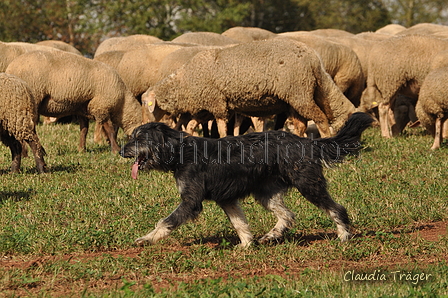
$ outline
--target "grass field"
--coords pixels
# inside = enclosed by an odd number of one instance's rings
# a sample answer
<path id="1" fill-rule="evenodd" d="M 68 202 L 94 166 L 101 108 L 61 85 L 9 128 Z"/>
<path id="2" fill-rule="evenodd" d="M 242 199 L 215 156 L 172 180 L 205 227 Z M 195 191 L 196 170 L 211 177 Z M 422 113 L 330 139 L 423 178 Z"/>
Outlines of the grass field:
<path id="1" fill-rule="evenodd" d="M 21 174 L 9 174 L 10 152 L 4 145 L 0 150 L 0 297 L 246 297 L 448 297 L 448 240 L 446 224 L 448 220 L 448 145 L 435 152 L 428 150 L 433 140 L 420 129 L 408 129 L 403 136 L 388 140 L 381 138 L 379 128 L 370 128 L 363 134 L 364 148 L 358 157 L 351 157 L 344 163 L 325 171 L 332 197 L 347 208 L 356 233 L 354 239 L 342 245 L 336 238 L 335 227 L 328 217 L 309 203 L 296 191 L 290 191 L 284 200 L 297 215 L 296 227 L 288 232 L 283 242 L 265 246 L 256 245 L 246 250 L 237 249 L 238 237 L 221 209 L 209 201 L 204 204 L 204 211 L 196 221 L 182 226 L 167 239 L 153 246 L 135 247 L 133 241 L 153 228 L 157 221 L 174 210 L 180 200 L 171 174 L 144 171 L 136 181 L 130 177 L 131 162 L 111 153 L 107 145 L 95 145 L 90 131 L 86 153 L 77 153 L 79 127 L 73 124 L 39 125 L 38 133 L 46 150 L 49 173 L 40 175 L 35 172 L 33 158 L 24 158 Z M 255 237 L 260 237 L 274 225 L 274 217 L 249 198 L 242 204 Z"/>

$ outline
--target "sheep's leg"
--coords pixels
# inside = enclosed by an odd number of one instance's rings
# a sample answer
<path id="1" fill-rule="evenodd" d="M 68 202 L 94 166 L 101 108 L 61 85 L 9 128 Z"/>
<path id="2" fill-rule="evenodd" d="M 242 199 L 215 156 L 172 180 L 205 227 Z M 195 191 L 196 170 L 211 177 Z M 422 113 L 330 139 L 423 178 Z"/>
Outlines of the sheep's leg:
<path id="1" fill-rule="evenodd" d="M 282 237 L 285 232 L 293 226 L 295 217 L 295 214 L 286 207 L 283 200 L 281 192 L 274 195 L 270 198 L 256 197 L 255 199 L 263 205 L 267 210 L 272 211 L 278 220 L 275 226 L 265 235 L 258 241 L 261 243 L 267 243 L 271 241 L 276 240 Z"/>
<path id="2" fill-rule="evenodd" d="M 299 115 L 296 111 L 291 111 L 290 113 L 292 120 L 295 134 L 301 137 L 304 137 L 306 132 L 307 126 L 308 121 L 303 117 Z"/>
<path id="3" fill-rule="evenodd" d="M 196 128 L 198 127 L 199 123 L 196 119 L 191 119 L 186 126 L 186 130 L 185 130 L 188 134 L 193 135 L 199 135 L 196 132 Z"/>
<path id="4" fill-rule="evenodd" d="M 220 137 L 224 137 L 227 136 L 227 121 L 224 119 L 220 118 L 216 118 L 216 120 L 218 128 L 219 135 Z"/>
<path id="5" fill-rule="evenodd" d="M 174 129 L 179 131 L 183 130 L 182 126 L 184 126 L 186 130 L 188 124 L 192 118 L 190 114 L 186 113 L 182 114 L 181 114 L 178 121 L 177 122 L 174 128 Z"/>
<path id="6" fill-rule="evenodd" d="M 382 136 L 388 138 L 392 137 L 391 136 L 389 128 L 389 114 L 390 106 L 389 104 L 381 103 L 378 105 L 379 119 L 381 130 Z"/>
<path id="7" fill-rule="evenodd" d="M 16 173 L 20 171 L 22 152 L 22 144 L 15 137 L 8 134 L 2 134 L 0 137 L 2 142 L 10 149 L 12 156 L 11 172 Z"/>
<path id="8" fill-rule="evenodd" d="M 35 141 L 27 141 L 27 142 L 31 148 L 33 153 L 37 169 L 39 173 L 45 173 L 46 171 L 46 164 L 44 160 L 45 151 L 40 144 Z M 37 135 L 35 138 L 37 139 Z"/>
<path id="9" fill-rule="evenodd" d="M 236 231 L 239 237 L 241 242 L 240 246 L 244 248 L 248 247 L 252 243 L 253 237 L 250 230 L 248 223 L 243 211 L 240 206 L 238 201 L 230 204 L 221 204 L 220 206 L 225 212 Z"/>
<path id="10" fill-rule="evenodd" d="M 444 121 L 443 125 L 442 134 L 442 138 L 447 138 L 448 136 L 448 121 Z"/>
<path id="11" fill-rule="evenodd" d="M 105 133 L 103 129 L 102 125 L 100 125 L 97 121 L 95 125 L 94 136 L 94 142 L 98 144 L 102 144 L 104 140 L 103 137 Z"/>
<path id="12" fill-rule="evenodd" d="M 439 149 L 441 145 L 442 141 L 443 133 L 442 131 L 443 127 L 442 118 L 437 117 L 436 119 L 435 126 L 435 135 L 434 142 L 431 148 L 433 150 Z"/>
<path id="13" fill-rule="evenodd" d="M 206 121 L 201 123 L 203 137 L 205 137 L 209 138 L 210 136 L 211 127 L 210 129 L 209 126 L 209 122 L 213 122 L 211 121 Z"/>
<path id="14" fill-rule="evenodd" d="M 27 151 L 26 143 L 23 143 L 22 141 L 22 157 L 24 158 L 28 157 L 28 149 Z"/>
<path id="15" fill-rule="evenodd" d="M 292 107 L 298 115 L 305 119 L 310 119 L 314 121 L 318 129 L 320 134 L 322 138 L 330 137 L 331 135 L 330 127 L 329 122 L 327 117 L 320 108 L 316 105 L 310 105 L 300 106 L 300 105 L 296 107 L 292 106 Z"/>
<path id="16" fill-rule="evenodd" d="M 105 131 L 109 139 L 112 151 L 115 154 L 119 152 L 120 150 L 120 148 L 117 143 L 116 136 L 116 132 L 115 130 L 109 122 L 110 121 L 106 121 L 102 123 L 103 128 Z"/>
<path id="17" fill-rule="evenodd" d="M 264 118 L 262 117 L 251 117 L 251 118 L 255 132 L 261 132 L 265 131 L 265 124 L 266 122 Z"/>
<path id="18" fill-rule="evenodd" d="M 79 117 L 80 131 L 80 139 L 78 149 L 79 152 L 85 152 L 86 150 L 86 139 L 89 127 L 89 120 L 85 117 Z"/>
<path id="19" fill-rule="evenodd" d="M 244 119 L 244 116 L 239 114 L 240 113 L 235 113 L 234 118 L 234 130 L 233 135 L 236 136 L 240 135 L 240 133 L 241 125 Z"/>

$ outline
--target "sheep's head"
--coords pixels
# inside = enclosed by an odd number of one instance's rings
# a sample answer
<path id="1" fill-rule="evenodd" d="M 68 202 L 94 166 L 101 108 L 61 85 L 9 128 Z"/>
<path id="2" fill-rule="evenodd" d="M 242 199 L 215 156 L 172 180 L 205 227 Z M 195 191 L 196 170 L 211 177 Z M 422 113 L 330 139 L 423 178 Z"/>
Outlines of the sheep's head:
<path id="1" fill-rule="evenodd" d="M 166 113 L 166 112 L 159 108 L 157 104 L 155 93 L 151 88 L 144 93 L 143 93 L 141 98 L 142 102 L 142 117 L 143 123 L 155 122 L 159 122 Z"/>

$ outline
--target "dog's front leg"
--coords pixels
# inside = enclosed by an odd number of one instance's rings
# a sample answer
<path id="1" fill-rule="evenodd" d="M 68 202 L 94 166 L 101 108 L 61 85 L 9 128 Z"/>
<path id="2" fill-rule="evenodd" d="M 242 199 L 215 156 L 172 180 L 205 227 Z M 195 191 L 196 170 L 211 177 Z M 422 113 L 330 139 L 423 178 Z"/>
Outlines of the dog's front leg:
<path id="1" fill-rule="evenodd" d="M 167 237 L 171 232 L 182 224 L 189 220 L 192 220 L 196 218 L 202 210 L 202 203 L 198 202 L 188 201 L 184 201 L 166 218 L 160 220 L 153 231 L 146 235 L 138 239 L 134 242 L 138 245 L 149 244 L 153 244 L 158 241 L 162 239 Z"/>
<path id="2" fill-rule="evenodd" d="M 286 231 L 290 229 L 294 225 L 295 219 L 295 214 L 286 207 L 283 200 L 282 193 L 278 193 L 269 198 L 265 199 L 261 196 L 255 196 L 256 200 L 262 204 L 266 209 L 271 211 L 274 213 L 278 220 L 276 224 L 267 234 L 262 237 L 259 241 L 262 244 L 268 243 L 268 242 L 280 239 Z"/>
<path id="3" fill-rule="evenodd" d="M 235 203 L 229 204 L 220 204 L 221 208 L 224 210 L 236 231 L 239 237 L 241 242 L 240 247 L 247 248 L 251 244 L 253 239 L 253 235 L 251 234 L 249 226 L 246 218 L 243 211 L 239 204 L 237 200 Z"/>

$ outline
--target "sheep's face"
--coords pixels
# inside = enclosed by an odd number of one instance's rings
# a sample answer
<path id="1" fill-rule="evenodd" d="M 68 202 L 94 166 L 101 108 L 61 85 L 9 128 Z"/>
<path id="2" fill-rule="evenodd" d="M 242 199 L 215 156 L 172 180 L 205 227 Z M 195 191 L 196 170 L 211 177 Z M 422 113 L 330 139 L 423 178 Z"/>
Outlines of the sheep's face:
<path id="1" fill-rule="evenodd" d="M 162 118 L 166 113 L 166 112 L 162 110 L 158 107 L 155 95 L 155 92 L 149 89 L 149 90 L 144 93 L 143 94 L 141 98 L 142 102 L 142 118 L 143 123 L 156 122 L 160 121 Z"/>

